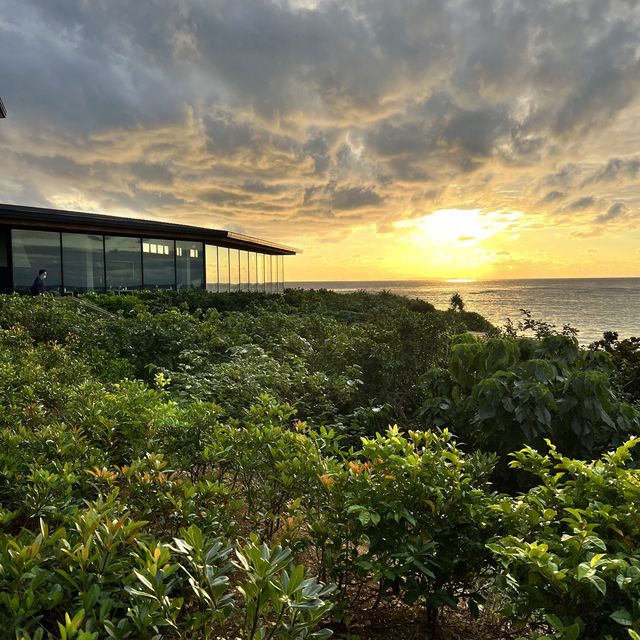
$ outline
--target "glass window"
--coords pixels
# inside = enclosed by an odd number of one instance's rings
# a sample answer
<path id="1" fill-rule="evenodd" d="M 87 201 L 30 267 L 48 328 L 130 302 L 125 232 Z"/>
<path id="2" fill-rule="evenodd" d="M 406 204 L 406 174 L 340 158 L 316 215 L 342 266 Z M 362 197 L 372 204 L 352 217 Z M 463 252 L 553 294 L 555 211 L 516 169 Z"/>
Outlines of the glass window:
<path id="1" fill-rule="evenodd" d="M 83 292 L 104 290 L 105 286 L 104 255 L 103 235 L 88 235 L 72 233 L 62 233 L 63 278 L 65 292 Z"/>
<path id="2" fill-rule="evenodd" d="M 276 293 L 281 293 L 281 267 L 280 256 L 274 256 L 275 267 L 274 270 L 275 289 Z"/>
<path id="3" fill-rule="evenodd" d="M 229 249 L 225 247 L 218 247 L 218 272 L 219 292 L 229 292 Z"/>
<path id="4" fill-rule="evenodd" d="M 280 259 L 280 272 L 281 288 L 281 292 L 284 293 L 285 285 L 285 272 L 284 268 L 285 262 L 284 263 L 285 256 L 281 254 Z"/>
<path id="5" fill-rule="evenodd" d="M 142 267 L 141 238 L 105 236 L 105 255 L 107 280 L 106 284 L 108 290 L 142 289 Z"/>
<path id="6" fill-rule="evenodd" d="M 279 293 L 279 256 L 275 255 L 272 258 L 272 279 L 273 277 L 272 283 L 273 293 Z"/>
<path id="7" fill-rule="evenodd" d="M 264 292 L 265 272 L 265 261 L 264 263 L 265 254 L 259 253 L 257 256 L 257 290 L 260 292 Z"/>
<path id="8" fill-rule="evenodd" d="M 266 255 L 265 281 L 265 288 L 267 293 L 272 293 L 273 289 L 272 280 L 273 282 L 272 273 L 272 255 Z"/>
<path id="9" fill-rule="evenodd" d="M 257 260 L 256 262 L 257 254 L 254 252 L 248 252 L 249 273 L 248 282 L 249 285 L 248 288 L 251 291 L 257 291 Z"/>
<path id="10" fill-rule="evenodd" d="M 240 251 L 236 249 L 229 249 L 230 275 L 230 291 L 238 291 L 240 288 Z"/>
<path id="11" fill-rule="evenodd" d="M 239 251 L 240 257 L 240 290 L 245 291 L 249 291 L 249 256 L 248 252 L 244 251 Z"/>
<path id="12" fill-rule="evenodd" d="M 204 262 L 204 246 L 202 242 L 180 241 L 176 241 L 175 245 L 176 257 L 176 276 L 178 289 L 203 289 Z"/>
<path id="13" fill-rule="evenodd" d="M 13 281 L 15 291 L 24 292 L 28 291 L 41 269 L 47 269 L 47 277 L 45 284 L 47 291 L 59 291 L 62 283 L 60 233 L 52 232 L 25 230 L 11 230 L 12 244 Z"/>
<path id="14" fill-rule="evenodd" d="M 8 243 L 10 239 L 10 235 L 8 230 L 0 227 L 0 268 L 5 268 L 9 267 L 8 250 Z"/>
<path id="15" fill-rule="evenodd" d="M 206 290 L 210 292 L 218 292 L 218 246 L 207 244 L 205 249 L 206 251 Z"/>
<path id="16" fill-rule="evenodd" d="M 176 283 L 175 244 L 173 240 L 167 240 L 147 238 L 143 238 L 142 243 L 143 267 L 143 283 L 145 289 L 175 289 Z"/>

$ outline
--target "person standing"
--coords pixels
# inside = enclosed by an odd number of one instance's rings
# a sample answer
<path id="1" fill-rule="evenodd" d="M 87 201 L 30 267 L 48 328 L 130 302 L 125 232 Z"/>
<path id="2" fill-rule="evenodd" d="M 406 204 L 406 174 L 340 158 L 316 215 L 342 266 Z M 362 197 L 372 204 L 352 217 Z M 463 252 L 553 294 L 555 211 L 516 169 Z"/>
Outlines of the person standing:
<path id="1" fill-rule="evenodd" d="M 45 269 L 41 269 L 39 272 L 30 288 L 30 294 L 34 296 L 45 293 L 46 289 L 45 285 L 45 281 L 47 276 L 47 272 Z"/>

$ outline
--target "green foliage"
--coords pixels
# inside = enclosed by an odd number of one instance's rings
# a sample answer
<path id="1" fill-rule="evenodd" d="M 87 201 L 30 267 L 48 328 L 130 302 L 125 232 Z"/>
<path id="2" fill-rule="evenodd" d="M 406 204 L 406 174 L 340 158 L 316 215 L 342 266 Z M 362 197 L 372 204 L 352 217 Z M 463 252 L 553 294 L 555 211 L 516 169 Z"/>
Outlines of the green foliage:
<path id="1" fill-rule="evenodd" d="M 464 311 L 465 304 L 459 292 L 455 292 L 450 299 L 450 307 L 449 305 L 450 310 L 456 312 L 460 312 Z"/>
<path id="2" fill-rule="evenodd" d="M 619 400 L 621 370 L 633 364 L 633 348 L 621 343 L 581 351 L 572 335 L 562 336 L 535 320 L 526 329 L 538 337 L 495 337 L 485 319 L 469 312 L 437 312 L 427 303 L 382 294 L 287 291 L 283 296 L 165 292 L 89 297 L 115 314 L 105 315 L 49 298 L 0 297 L 0 624 L 6 638 L 109 638 L 296 639 L 329 637 L 332 624 L 401 601 L 433 625 L 450 606 L 481 615 L 495 602 L 510 602 L 501 613 L 537 637 L 564 638 L 619 637 L 638 632 L 638 479 L 628 460 L 633 442 L 593 463 L 586 462 L 638 431 L 637 410 Z M 518 473 L 541 478 L 529 492 L 516 497 L 494 493 L 496 457 L 479 450 L 505 453 L 529 445 L 498 478 L 513 494 Z M 467 329 L 491 334 L 484 341 L 463 332 Z M 434 427 L 426 431 L 388 426 L 394 424 Z M 558 448 L 539 455 L 550 436 Z"/>
<path id="3" fill-rule="evenodd" d="M 611 359 L 603 352 L 580 350 L 574 337 L 551 334 L 538 339 L 507 337 L 481 340 L 468 334 L 452 339 L 448 370 L 434 369 L 423 378 L 424 399 L 422 415 L 428 425 L 446 425 L 470 446 L 504 455 L 527 444 L 539 448 L 548 437 L 567 455 L 593 458 L 610 447 L 619 445 L 640 427 L 639 412 L 631 406 L 618 400 L 611 386 Z"/>
<path id="4" fill-rule="evenodd" d="M 638 632 L 640 627 L 640 554 L 637 549 L 640 538 L 640 483 L 637 471 L 628 467 L 632 448 L 639 442 L 635 437 L 613 452 L 591 463 L 564 457 L 550 444 L 548 454 L 543 455 L 528 447 L 514 455 L 513 467 L 525 469 L 538 477 L 540 483 L 515 501 L 504 500 L 493 508 L 505 519 L 511 534 L 488 545 L 500 563 L 497 585 L 509 595 L 504 612 L 510 617 L 543 625 L 545 621 L 557 630 L 564 629 L 562 637 L 586 638 L 623 637 L 627 628 Z"/>
<path id="5" fill-rule="evenodd" d="M 313 631 L 332 607 L 326 599 L 334 590 L 333 586 L 325 587 L 314 578 L 305 579 L 303 565 L 289 566 L 290 551 L 277 546 L 271 549 L 266 544 L 260 544 L 257 536 L 252 536 L 249 542 L 237 549 L 236 554 L 238 567 L 244 571 L 249 579 L 237 587 L 243 599 L 246 612 L 243 627 L 243 640 L 266 640 L 272 638 L 279 638 L 283 640 L 324 640 L 333 634 L 329 629 Z"/>
<path id="6" fill-rule="evenodd" d="M 478 456 L 465 456 L 456 446 L 449 433 L 415 432 L 402 433 L 394 426 L 384 435 L 362 440 L 362 449 L 347 456 L 342 465 L 335 467 L 324 478 L 330 503 L 312 528 L 312 536 L 317 547 L 323 550 L 323 561 L 332 578 L 344 587 L 355 577 L 360 582 L 373 579 L 379 586 L 379 598 L 392 593 L 400 596 L 408 603 L 420 602 L 434 617 L 442 606 L 456 607 L 462 597 L 478 602 L 478 576 L 485 568 L 487 555 L 484 544 L 492 534 L 490 506 L 493 498 L 487 481 L 493 462 Z"/>
<path id="7" fill-rule="evenodd" d="M 598 341 L 591 345 L 590 349 L 607 352 L 611 357 L 614 365 L 613 382 L 616 391 L 623 397 L 637 406 L 640 402 L 640 338 L 635 337 L 619 340 L 617 332 L 605 332 L 602 340 Z"/>

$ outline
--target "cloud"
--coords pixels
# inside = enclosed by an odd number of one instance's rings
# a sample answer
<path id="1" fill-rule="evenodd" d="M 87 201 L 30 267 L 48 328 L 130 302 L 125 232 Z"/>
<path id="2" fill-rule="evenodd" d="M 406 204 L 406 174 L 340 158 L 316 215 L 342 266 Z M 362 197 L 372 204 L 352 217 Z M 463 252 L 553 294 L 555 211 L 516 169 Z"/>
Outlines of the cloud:
<path id="1" fill-rule="evenodd" d="M 356 209 L 380 205 L 383 201 L 381 197 L 373 190 L 369 188 L 357 187 L 340 188 L 334 191 L 332 199 L 332 207 L 336 210 L 347 210 Z"/>
<path id="2" fill-rule="evenodd" d="M 579 171 L 578 165 L 574 163 L 569 163 L 564 165 L 552 173 L 546 175 L 541 179 L 540 183 L 542 187 L 555 187 L 568 188 L 572 186 Z"/>
<path id="3" fill-rule="evenodd" d="M 584 196 L 573 201 L 567 205 L 566 209 L 572 211 L 580 211 L 589 208 L 593 207 L 595 203 L 595 198 L 592 196 Z"/>
<path id="4" fill-rule="evenodd" d="M 543 198 L 539 201 L 544 204 L 549 204 L 557 201 L 562 199 L 566 196 L 562 191 L 556 190 L 552 190 L 545 194 Z"/>
<path id="5" fill-rule="evenodd" d="M 629 132 L 640 113 L 640 16 L 633 3 L 622 0 L 507 2 L 467 0 L 389 1 L 200 0 L 88 3 L 81 0 L 4 0 L 0 26 L 0 90 L 11 115 L 0 127 L 0 199 L 37 205 L 71 201 L 100 211 L 155 216 L 279 236 L 293 242 L 300 233 L 318 238 L 327 232 L 327 219 L 343 231 L 364 221 L 380 229 L 392 229 L 395 221 L 438 209 L 520 210 L 536 214 L 538 225 L 599 207 L 606 208 L 590 225 L 623 228 L 628 213 L 640 206 L 640 196 L 629 183 L 640 175 L 640 160 Z"/>
<path id="6" fill-rule="evenodd" d="M 583 183 L 584 185 L 605 182 L 611 182 L 625 179 L 630 180 L 635 179 L 640 171 L 640 157 L 635 156 L 628 158 L 610 158 L 607 163 L 599 168 L 588 177 Z"/>
<path id="7" fill-rule="evenodd" d="M 606 212 L 600 215 L 595 218 L 595 222 L 598 224 L 608 223 L 617 218 L 624 215 L 628 210 L 627 206 L 624 203 L 618 202 L 611 205 Z"/>

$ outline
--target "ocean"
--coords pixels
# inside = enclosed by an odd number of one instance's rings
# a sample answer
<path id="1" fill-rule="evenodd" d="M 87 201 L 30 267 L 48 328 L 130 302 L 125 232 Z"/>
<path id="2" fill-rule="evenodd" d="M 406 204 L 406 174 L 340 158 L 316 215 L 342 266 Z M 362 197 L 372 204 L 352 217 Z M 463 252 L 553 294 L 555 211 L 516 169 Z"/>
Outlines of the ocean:
<path id="1" fill-rule="evenodd" d="M 384 290 L 404 296 L 426 300 L 439 309 L 446 309 L 453 292 L 459 292 L 465 303 L 465 310 L 478 312 L 497 326 L 502 326 L 508 317 L 515 321 L 521 317 L 520 309 L 529 310 L 534 318 L 554 324 L 560 329 L 566 323 L 577 329 L 579 342 L 584 345 L 600 339 L 604 331 L 617 331 L 620 338 L 640 336 L 640 278 L 587 278 L 583 279 L 537 279 L 456 281 L 444 280 L 309 282 L 287 282 L 288 287 L 310 289 L 323 288 L 345 293 L 361 290 L 376 292 Z"/>

